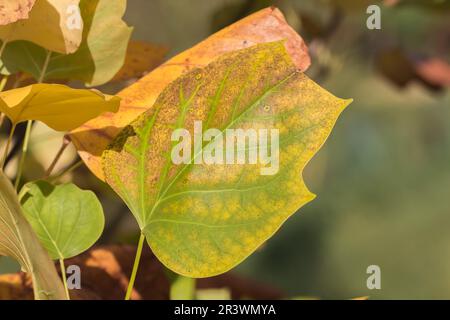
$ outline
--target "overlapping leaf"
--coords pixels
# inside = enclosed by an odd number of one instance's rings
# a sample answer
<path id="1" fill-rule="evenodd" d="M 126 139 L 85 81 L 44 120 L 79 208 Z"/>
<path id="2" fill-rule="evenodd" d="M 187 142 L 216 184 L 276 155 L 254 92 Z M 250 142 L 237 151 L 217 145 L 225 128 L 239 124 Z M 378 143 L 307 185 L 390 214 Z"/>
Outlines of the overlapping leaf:
<path id="1" fill-rule="evenodd" d="M 18 21 L 16 20 L 27 19 L 30 11 L 31 10 L 36 0 L 8 0 L 7 2 L 3 1 L 0 7 L 0 25 L 5 25 Z"/>
<path id="2" fill-rule="evenodd" d="M 152 106 L 163 89 L 182 74 L 196 67 L 204 66 L 224 53 L 248 47 L 255 44 L 281 40 L 285 40 L 285 46 L 289 54 L 298 68 L 303 71 L 307 69 L 310 63 L 307 47 L 303 40 L 289 25 L 280 11 L 272 7 L 257 12 L 223 29 L 191 48 L 174 57 L 134 84 L 118 94 L 123 100 L 120 111 L 112 116 L 101 116 L 78 128 L 71 135 L 72 140 L 82 158 L 91 171 L 100 179 L 104 179 L 103 171 L 101 167 L 101 155 L 107 146 L 121 130 L 138 116 Z"/>
<path id="3" fill-rule="evenodd" d="M 82 41 L 78 50 L 74 53 L 67 55 L 55 53 L 51 54 L 48 64 L 45 63 L 48 52 L 41 47 L 25 41 L 18 41 L 8 44 L 3 54 L 2 59 L 8 72 L 13 73 L 20 71 L 29 73 L 36 79 L 40 78 L 45 64 L 45 72 L 43 76 L 43 80 L 50 79 L 80 80 L 91 86 L 97 86 L 110 80 L 123 65 L 126 53 L 127 46 L 132 30 L 122 19 L 126 6 L 126 0 L 80 0 L 81 16 L 84 22 Z"/>
<path id="4" fill-rule="evenodd" d="M 97 90 L 75 89 L 62 85 L 54 84 L 35 84 L 26 87 L 0 92 L 0 112 L 5 113 L 14 124 L 29 120 L 37 120 L 43 122 L 53 129 L 60 131 L 68 131 L 99 115 L 104 112 L 117 112 L 120 102 L 119 97 L 104 95 Z"/>
<path id="5" fill-rule="evenodd" d="M 28 184 L 24 186 L 25 190 L 24 195 L 21 199 L 21 202 L 25 216 L 37 234 L 41 242 L 49 253 L 52 259 L 66 259 L 77 255 L 83 252 L 92 246 L 99 239 L 104 227 L 104 218 L 102 206 L 93 192 L 79 189 L 75 184 L 67 184 L 54 186 L 45 181 L 36 181 Z"/>
<path id="6" fill-rule="evenodd" d="M 103 155 L 103 166 L 106 180 L 128 205 L 154 253 L 167 267 L 180 274 L 190 277 L 207 277 L 225 272 L 244 259 L 275 233 L 285 220 L 314 196 L 306 187 L 301 177 L 303 168 L 327 138 L 339 114 L 350 101 L 336 98 L 299 72 L 281 42 L 262 44 L 227 54 L 202 69 L 194 69 L 170 84 L 161 94 L 151 108 L 123 130 Z M 227 129 L 279 129 L 279 171 L 274 175 L 261 175 L 262 164 L 194 164 L 174 165 L 171 159 L 172 146 L 171 136 L 175 128 L 185 128 L 193 135 L 193 121 L 203 121 L 203 129 L 216 128 L 222 133 Z M 202 151 L 207 150 L 211 143 L 204 145 Z M 194 158 L 201 157 L 201 152 L 196 152 Z"/>
<path id="7" fill-rule="evenodd" d="M 23 40 L 30 41 L 48 50 L 65 54 L 75 52 L 78 48 L 82 40 L 83 22 L 79 14 L 79 9 L 78 5 L 81 0 L 38 0 L 30 11 L 28 19 L 14 22 L 6 25 L 0 26 L 0 38 L 2 41 L 11 42 L 18 40 Z M 20 1 L 12 0 L 21 8 L 26 9 L 30 8 L 31 3 L 26 1 Z"/>
<path id="8" fill-rule="evenodd" d="M 24 217 L 14 189 L 2 170 L 0 170 L 0 255 L 10 256 L 18 261 L 24 270 L 30 273 L 32 277 L 35 297 L 37 299 L 65 299 L 65 293 L 61 282 L 57 274 L 53 263 L 45 250 L 40 244 L 38 239 L 32 228 Z"/>
<path id="9" fill-rule="evenodd" d="M 123 66 L 117 73 L 112 80 L 115 81 L 123 81 L 141 77 L 144 73 L 149 72 L 162 63 L 168 50 L 166 47 L 142 41 L 130 41 L 128 45 L 125 61 Z"/>

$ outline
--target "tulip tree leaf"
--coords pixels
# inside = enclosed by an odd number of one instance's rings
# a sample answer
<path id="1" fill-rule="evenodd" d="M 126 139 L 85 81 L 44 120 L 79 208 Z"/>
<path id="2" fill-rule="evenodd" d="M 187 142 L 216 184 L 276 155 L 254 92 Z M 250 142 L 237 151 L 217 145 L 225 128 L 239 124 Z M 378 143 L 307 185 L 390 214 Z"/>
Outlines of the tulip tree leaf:
<path id="1" fill-rule="evenodd" d="M 71 54 L 66 55 L 55 53 L 51 54 L 43 79 L 52 80 L 58 79 L 83 81 L 90 86 L 96 86 L 107 82 L 112 79 L 124 63 L 128 43 L 132 30 L 122 19 L 126 6 L 126 0 L 80 0 L 81 16 L 84 22 L 84 27 L 82 41 L 77 51 Z M 2 57 L 6 72 L 15 73 L 20 71 L 28 73 L 38 80 L 41 75 L 47 55 L 46 50 L 41 47 L 25 41 L 19 41 L 8 44 Z"/>
<path id="2" fill-rule="evenodd" d="M 80 0 L 38 0 L 31 10 L 28 19 L 14 22 L 0 27 L 0 39 L 9 43 L 18 40 L 24 40 L 32 42 L 48 50 L 64 54 L 76 52 L 82 40 L 83 24 L 80 14 L 78 5 Z"/>
<path id="3" fill-rule="evenodd" d="M 142 41 L 129 41 L 125 61 L 121 69 L 117 72 L 112 81 L 125 81 L 134 78 L 140 78 L 145 72 L 149 72 L 162 63 L 168 50 L 166 47 Z"/>
<path id="4" fill-rule="evenodd" d="M 310 59 L 305 42 L 287 22 L 281 11 L 274 7 L 270 7 L 254 13 L 238 21 L 204 40 L 192 47 L 180 53 L 133 84 L 117 94 L 124 99 L 120 109 L 116 114 L 106 114 L 98 117 L 71 132 L 70 136 L 82 159 L 91 172 L 104 181 L 104 176 L 101 161 L 101 154 L 125 126 L 151 107 L 164 88 L 194 66 L 199 67 L 205 66 L 226 52 L 242 49 L 254 44 L 284 40 L 286 49 L 300 71 L 304 71 L 310 66 Z"/>
<path id="5" fill-rule="evenodd" d="M 41 242 L 49 253 L 52 259 L 66 259 L 77 255 L 83 252 L 92 246 L 98 239 L 102 233 L 105 221 L 102 207 L 99 201 L 93 192 L 79 189 L 75 184 L 66 184 L 55 186 L 45 181 L 38 181 L 24 185 L 25 191 L 21 201 L 22 206 L 25 216 L 37 234 Z"/>
<path id="6" fill-rule="evenodd" d="M 36 0 L 10 0 L 6 2 L 2 2 L 2 6 L 0 8 L 0 25 L 6 25 L 17 21 L 23 19 L 28 19 L 29 15 L 29 12 L 33 6 Z"/>
<path id="7" fill-rule="evenodd" d="M 340 113 L 352 101 L 336 98 L 299 72 L 281 42 L 272 42 L 225 54 L 205 67 L 192 70 L 171 83 L 161 94 L 151 108 L 126 127 L 103 154 L 103 167 L 106 180 L 126 203 L 134 215 L 152 250 L 162 263 L 175 272 L 188 277 L 208 277 L 225 272 L 246 258 L 277 231 L 286 219 L 314 197 L 305 185 L 301 175 L 306 164 L 324 143 Z M 175 128 L 185 128 L 193 136 L 194 120 L 203 122 L 203 129 L 216 128 L 222 133 L 229 129 L 279 129 L 279 171 L 271 175 L 262 175 L 260 170 L 266 166 L 260 163 L 254 164 L 174 164 L 171 157 L 174 145 L 170 138 Z M 192 156 L 196 160 L 211 146 L 212 142 L 202 145 Z"/>
<path id="8" fill-rule="evenodd" d="M 54 84 L 35 84 L 26 87 L 0 92 L 0 111 L 6 114 L 12 122 L 16 124 L 28 120 L 37 120 L 43 122 L 53 129 L 60 131 L 68 131 L 99 115 L 104 112 L 117 112 L 121 100 L 118 97 L 105 95 L 96 90 L 78 89 L 73 89 L 64 85 Z"/>
<path id="9" fill-rule="evenodd" d="M 8 256 L 17 260 L 25 271 L 30 273 L 33 283 L 35 299 L 65 299 L 65 294 L 63 286 L 57 274 L 55 267 L 48 254 L 40 244 L 38 238 L 24 216 L 17 198 L 16 192 L 8 179 L 0 169 L 0 255 Z"/>

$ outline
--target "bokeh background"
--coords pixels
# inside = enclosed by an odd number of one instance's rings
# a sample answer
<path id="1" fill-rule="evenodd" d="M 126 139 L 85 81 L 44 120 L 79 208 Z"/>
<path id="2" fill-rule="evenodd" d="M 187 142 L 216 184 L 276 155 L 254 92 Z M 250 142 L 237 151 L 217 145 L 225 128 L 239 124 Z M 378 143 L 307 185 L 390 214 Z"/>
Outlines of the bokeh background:
<path id="1" fill-rule="evenodd" d="M 361 0 L 214 0 L 129 0 L 125 20 L 135 27 L 132 38 L 163 45 L 169 49 L 168 58 L 190 47 L 221 28 L 261 8 L 274 5 L 281 9 L 289 22 L 305 39 L 310 49 L 312 65 L 307 74 L 329 91 L 342 98 L 354 98 L 353 102 L 340 118 L 329 140 L 308 166 L 304 174 L 307 185 L 318 197 L 295 214 L 269 242 L 236 268 L 235 272 L 281 289 L 291 297 L 346 298 L 369 296 L 373 299 L 450 299 L 450 92 L 450 1 L 414 0 L 367 1 Z M 107 216 L 107 228 L 99 243 L 136 243 L 137 227 L 127 209 L 110 189 L 95 178 L 83 167 L 65 179 L 73 180 L 82 187 L 94 189 L 101 199 Z M 25 173 L 27 180 L 40 177 L 61 144 L 61 135 L 53 132 L 44 126 L 36 126 L 31 143 L 31 153 Z M 366 286 L 366 268 L 373 264 L 381 266 L 382 290 L 368 290 Z M 369 30 L 366 26 L 368 4 L 378 4 L 381 9 L 381 30 Z M 3 257 L 0 261 L 0 273 L 13 272 L 18 266 Z M 68 149 L 58 167 L 64 167 L 76 160 L 75 149 Z M 116 86 L 106 86 L 101 89 L 113 93 L 121 89 Z M 8 166 L 13 170 L 14 158 Z"/>

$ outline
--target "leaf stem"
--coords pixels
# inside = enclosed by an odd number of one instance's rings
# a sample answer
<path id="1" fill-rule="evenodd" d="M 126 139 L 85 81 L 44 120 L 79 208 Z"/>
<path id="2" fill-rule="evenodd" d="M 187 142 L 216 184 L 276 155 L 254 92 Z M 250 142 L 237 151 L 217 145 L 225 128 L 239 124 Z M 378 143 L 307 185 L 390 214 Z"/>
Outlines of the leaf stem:
<path id="1" fill-rule="evenodd" d="M 1 59 L 4 50 L 8 42 L 6 39 L 5 39 L 2 44 L 0 48 L 0 57 Z"/>
<path id="2" fill-rule="evenodd" d="M 16 190 L 18 189 L 23 171 L 25 156 L 28 150 L 28 145 L 31 132 L 31 130 L 33 122 L 32 120 L 28 120 L 27 123 L 24 139 L 22 146 L 22 152 L 19 161 L 19 165 L 17 171 L 16 179 L 14 185 Z"/>
<path id="3" fill-rule="evenodd" d="M 44 179 L 46 179 L 50 176 L 56 165 L 59 160 L 67 147 L 70 143 L 71 142 L 69 136 L 67 135 L 66 134 L 63 138 L 62 144 L 55 157 L 50 165 L 47 170 L 45 174 Z"/>
<path id="4" fill-rule="evenodd" d="M 64 263 L 64 261 L 61 257 L 59 260 L 59 261 L 62 278 L 66 295 L 68 300 L 70 300 L 70 296 L 67 284 L 66 271 Z"/>
<path id="5" fill-rule="evenodd" d="M 9 149 L 11 144 L 15 129 L 16 129 L 16 124 L 13 124 L 12 129 L 11 127 L 10 133 L 8 138 L 7 143 L 5 148 L 3 157 L 0 163 L 0 169 L 3 170 L 4 164 L 8 154 Z"/>
<path id="6" fill-rule="evenodd" d="M 125 300 L 130 300 L 131 294 L 133 290 L 134 284 L 136 277 L 140 260 L 142 253 L 143 246 L 145 238 L 145 234 L 141 233 L 134 262 L 131 276 L 129 282 L 125 298 Z"/>
<path id="7" fill-rule="evenodd" d="M 63 176 L 75 170 L 83 164 L 83 162 L 84 161 L 80 160 L 66 169 L 62 172 L 54 176 L 49 178 L 48 180 L 49 182 L 53 182 L 57 180 Z"/>

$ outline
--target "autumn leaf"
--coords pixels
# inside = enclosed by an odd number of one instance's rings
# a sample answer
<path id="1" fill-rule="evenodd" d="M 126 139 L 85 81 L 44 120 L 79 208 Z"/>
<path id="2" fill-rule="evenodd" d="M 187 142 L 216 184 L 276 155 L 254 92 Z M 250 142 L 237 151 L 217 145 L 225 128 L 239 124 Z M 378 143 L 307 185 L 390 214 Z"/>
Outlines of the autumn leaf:
<path id="1" fill-rule="evenodd" d="M 31 74 L 36 80 L 42 76 L 43 81 L 47 79 L 79 80 L 90 86 L 97 86 L 105 83 L 112 79 L 124 63 L 127 46 L 132 30 L 122 19 L 126 6 L 126 0 L 80 0 L 80 6 L 81 16 L 84 22 L 82 41 L 77 52 L 67 55 L 52 53 L 46 64 L 47 51 L 41 47 L 25 41 L 18 41 L 8 44 L 2 57 L 6 70 L 10 73 L 25 72 Z"/>
<path id="2" fill-rule="evenodd" d="M 24 19 L 28 19 L 30 10 L 31 10 L 36 0 L 9 0 L 1 4 L 0 9 L 0 25 L 5 25 Z"/>
<path id="3" fill-rule="evenodd" d="M 271 42 L 225 54 L 205 67 L 191 70 L 166 87 L 151 108 L 126 127 L 103 154 L 103 167 L 107 183 L 121 196 L 135 217 L 152 250 L 162 263 L 175 272 L 188 277 L 208 277 L 226 272 L 242 261 L 273 235 L 289 216 L 315 197 L 302 182 L 301 173 L 306 164 L 326 140 L 338 116 L 350 101 L 336 98 L 300 73 L 281 42 Z M 237 164 L 207 164 L 201 161 L 203 152 L 217 153 L 228 129 L 279 129 L 279 157 L 272 154 L 279 163 L 279 171 L 271 174 L 263 162 Z M 172 134 L 176 128 L 185 128 L 193 137 L 196 121 L 202 121 L 204 133 L 208 128 L 217 128 L 219 132 L 202 146 L 195 147 L 191 162 L 174 164 Z M 265 142 L 277 146 L 273 139 Z"/>
<path id="4" fill-rule="evenodd" d="M 78 48 L 81 42 L 83 29 L 83 22 L 79 14 L 79 10 L 78 5 L 80 0 L 41 0 L 36 2 L 29 14 L 29 18 L 5 25 L 0 26 L 0 39 L 4 42 L 12 42 L 18 40 L 23 40 L 30 41 L 48 50 L 65 54 L 75 52 Z"/>
<path id="5" fill-rule="evenodd" d="M 104 112 L 117 112 L 121 100 L 118 97 L 105 95 L 96 90 L 78 89 L 73 89 L 64 85 L 54 84 L 34 84 L 26 87 L 0 92 L 0 111 L 6 114 L 11 121 L 15 124 L 28 120 L 37 120 L 43 122 L 55 130 L 60 131 L 68 131 L 95 117 Z"/>
<path id="6" fill-rule="evenodd" d="M 103 181 L 104 177 L 101 165 L 101 155 L 107 146 L 121 130 L 142 113 L 150 108 L 163 89 L 182 74 L 196 67 L 204 66 L 219 56 L 224 53 L 262 43 L 286 39 L 285 46 L 295 65 L 302 71 L 306 70 L 310 64 L 310 60 L 305 43 L 302 39 L 287 23 L 281 12 L 277 9 L 271 7 L 257 12 L 239 21 L 216 33 L 190 49 L 183 52 L 168 61 L 131 86 L 122 91 L 117 95 L 123 98 L 123 102 L 118 113 L 111 116 L 101 116 L 89 122 L 72 132 L 71 137 L 82 158 L 91 171 Z"/>
<path id="7" fill-rule="evenodd" d="M 125 81 L 134 78 L 140 78 L 144 73 L 149 72 L 158 66 L 163 62 L 164 58 L 167 53 L 168 49 L 163 46 L 156 45 L 142 41 L 132 41 L 128 42 L 128 46 L 124 64 L 111 81 Z"/>
<path id="8" fill-rule="evenodd" d="M 15 190 L 8 179 L 0 169 L 0 235 L 0 254 L 11 257 L 18 261 L 26 272 L 30 273 L 32 278 L 35 299 L 65 299 L 65 295 L 63 286 L 57 274 L 53 263 L 45 250 L 40 244 L 38 239 L 32 228 L 24 217 L 19 204 Z"/>
<path id="9" fill-rule="evenodd" d="M 102 206 L 93 192 L 80 189 L 72 183 L 54 186 L 45 181 L 35 181 L 25 185 L 23 194 L 20 201 L 22 205 L 23 211 L 25 216 L 38 236 L 42 244 L 52 258 L 56 260 L 70 258 L 84 252 L 96 242 L 102 233 L 104 226 L 104 216 Z"/>

